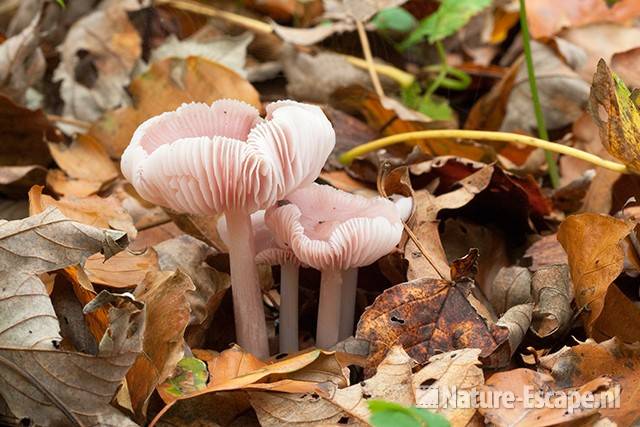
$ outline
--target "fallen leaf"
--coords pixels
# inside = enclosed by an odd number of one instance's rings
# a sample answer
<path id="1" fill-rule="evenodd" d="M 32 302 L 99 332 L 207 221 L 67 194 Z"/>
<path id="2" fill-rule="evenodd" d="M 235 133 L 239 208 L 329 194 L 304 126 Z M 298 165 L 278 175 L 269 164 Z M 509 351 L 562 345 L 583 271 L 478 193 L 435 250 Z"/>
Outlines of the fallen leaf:
<path id="1" fill-rule="evenodd" d="M 527 268 L 518 266 L 508 266 L 500 269 L 497 274 L 491 286 L 492 291 L 489 298 L 492 306 L 498 315 L 501 316 L 514 306 L 527 303 L 531 301 L 531 274 Z"/>
<path id="2" fill-rule="evenodd" d="M 156 272 L 159 270 L 157 254 L 153 248 L 148 248 L 142 253 L 137 253 L 125 250 L 106 260 L 102 254 L 95 254 L 89 257 L 84 264 L 84 268 L 91 282 L 111 288 L 133 288 L 141 284 L 148 272 Z"/>
<path id="3" fill-rule="evenodd" d="M 556 234 L 550 234 L 537 241 L 527 248 L 524 257 L 532 259 L 529 268 L 531 271 L 535 271 L 545 266 L 557 264 L 567 264 L 567 255 L 561 244 L 558 241 Z"/>
<path id="4" fill-rule="evenodd" d="M 481 348 L 481 358 L 487 359 L 509 338 L 507 328 L 498 327 L 488 322 L 478 314 L 466 297 L 471 291 L 469 282 L 452 283 L 441 279 L 424 278 L 396 285 L 386 290 L 365 310 L 358 323 L 356 337 L 370 342 L 369 368 L 375 367 L 393 345 L 399 344 L 406 348 L 410 356 L 419 363 L 424 363 L 434 354 L 462 348 Z"/>
<path id="5" fill-rule="evenodd" d="M 22 197 L 34 185 L 39 185 L 44 184 L 47 171 L 44 167 L 36 165 L 30 166 L 0 166 L 0 193 L 14 197 Z"/>
<path id="6" fill-rule="evenodd" d="M 195 349 L 192 351 L 197 358 L 205 362 L 210 376 L 209 384 L 215 386 L 266 366 L 267 364 L 244 350 L 234 343 L 231 348 L 219 353 L 207 350 Z"/>
<path id="7" fill-rule="evenodd" d="M 617 22 L 621 23 L 631 20 L 640 15 L 640 6 L 633 0 L 620 0 L 609 6 L 605 0 L 568 0 L 561 2 L 550 0 L 528 0 L 526 6 L 529 28 L 533 38 L 542 38 L 552 36 L 564 28 L 582 26 L 593 23 L 602 22 Z"/>
<path id="8" fill-rule="evenodd" d="M 495 323 L 496 325 L 507 328 L 509 332 L 508 343 L 509 341 L 510 355 L 511 357 L 521 344 L 531 325 L 533 309 L 534 308 L 533 303 L 526 303 L 510 307 Z"/>
<path id="9" fill-rule="evenodd" d="M 69 145 L 49 143 L 49 148 L 54 159 L 58 165 L 69 177 L 85 181 L 94 182 L 98 182 L 102 185 L 115 179 L 119 174 L 118 170 L 103 147 L 93 137 L 86 135 L 80 135 Z"/>
<path id="10" fill-rule="evenodd" d="M 635 47 L 625 51 L 620 51 L 614 54 L 611 60 L 611 67 L 616 73 L 625 83 L 627 87 L 636 88 L 640 87 L 640 61 L 640 47 Z"/>
<path id="11" fill-rule="evenodd" d="M 17 166 L 38 165 L 47 167 L 51 161 L 51 157 L 45 141 L 61 141 L 63 137 L 62 133 L 50 123 L 42 110 L 32 110 L 19 106 L 5 96 L 0 95 L 0 136 L 3 142 L 0 146 L 0 166 Z"/>
<path id="12" fill-rule="evenodd" d="M 324 0 L 324 6 L 325 12 L 324 16 L 329 18 L 334 17 L 338 19 L 353 19 L 365 22 L 374 16 L 378 11 L 389 8 L 400 6 L 408 0 Z"/>
<path id="13" fill-rule="evenodd" d="M 139 284 L 134 293 L 135 298 L 144 303 L 146 308 L 146 325 L 143 337 L 142 351 L 127 374 L 127 383 L 131 399 L 132 406 L 137 416 L 143 418 L 147 410 L 148 400 L 156 387 L 170 376 L 183 356 L 185 346 L 184 333 L 190 319 L 190 309 L 187 295 L 196 289 L 189 277 L 178 269 L 176 272 L 149 272 L 143 282 Z"/>
<path id="14" fill-rule="evenodd" d="M 218 232 L 217 226 L 219 219 L 224 215 L 213 215 L 215 216 L 193 214 L 179 213 L 167 208 L 166 207 L 165 212 L 177 227 L 185 233 L 203 242 L 221 252 L 229 252 Z"/>
<path id="15" fill-rule="evenodd" d="M 630 169 L 636 173 L 640 171 L 640 117 L 640 113 L 631 98 L 631 93 L 620 79 L 612 73 L 605 62 L 601 60 L 598 64 L 598 68 L 593 81 L 589 103 L 589 111 L 600 130 L 600 138 L 604 146 L 610 154 L 620 160 Z"/>
<path id="16" fill-rule="evenodd" d="M 202 242 L 188 235 L 183 235 L 156 245 L 154 248 L 158 255 L 158 263 L 161 270 L 174 270 L 179 269 L 187 274 L 192 280 L 197 291 L 187 295 L 191 309 L 191 321 L 186 333 L 187 343 L 193 347 L 201 345 L 213 317 L 230 285 L 230 278 L 228 274 L 217 271 L 206 263 L 207 258 L 216 253 L 213 249 Z"/>
<path id="17" fill-rule="evenodd" d="M 619 408 L 600 408 L 601 415 L 609 418 L 618 425 L 632 425 L 640 420 L 640 408 L 637 403 L 640 390 L 640 349 L 638 344 L 629 345 L 614 337 L 606 341 L 599 343 L 589 340 L 572 347 L 566 347 L 555 353 L 544 356 L 540 359 L 539 370 L 546 373 L 550 374 L 561 387 L 573 387 L 596 379 L 602 376 L 613 378 L 620 384 Z"/>
<path id="18" fill-rule="evenodd" d="M 617 335 L 630 343 L 640 339 L 636 330 L 626 326 L 636 319 L 640 322 L 640 310 L 612 283 L 623 270 L 624 252 L 621 241 L 629 234 L 635 225 L 633 222 L 620 220 L 604 215 L 586 213 L 568 217 L 559 227 L 558 239 L 567 253 L 576 302 L 579 310 L 583 310 L 584 326 L 588 336 L 601 340 Z"/>
<path id="19" fill-rule="evenodd" d="M 80 179 L 71 178 L 59 169 L 49 169 L 46 176 L 46 181 L 47 187 L 52 189 L 57 194 L 65 196 L 86 197 L 97 193 L 101 190 L 103 183 L 99 181 L 91 181 Z"/>
<path id="20" fill-rule="evenodd" d="M 254 38 L 253 33 L 247 32 L 237 36 L 212 37 L 203 38 L 195 34 L 189 38 L 183 40 L 179 40 L 173 35 L 169 36 L 164 43 L 152 51 L 150 62 L 155 62 L 170 58 L 178 58 L 185 59 L 190 56 L 199 57 L 218 63 L 227 67 L 234 71 L 239 75 L 246 78 L 247 74 L 245 69 L 246 51 L 248 46 Z"/>
<path id="21" fill-rule="evenodd" d="M 136 426 L 128 417 L 109 404 L 131 365 L 142 348 L 141 337 L 144 330 L 145 306 L 129 297 L 102 293 L 85 310 L 112 302 L 116 306 L 109 311 L 110 327 L 100 343 L 98 355 L 94 356 L 78 353 L 14 346 L 0 338 L 0 356 L 6 361 L 0 371 L 0 392 L 11 412 L 18 418 L 28 418 L 38 425 L 94 425 L 98 424 L 105 425 Z"/>
<path id="22" fill-rule="evenodd" d="M 185 102 L 202 102 L 209 103 L 222 98 L 232 98 L 241 100 L 260 108 L 260 103 L 258 94 L 251 84 L 226 67 L 199 57 L 190 57 L 185 59 L 169 58 L 152 64 L 149 70 L 134 79 L 129 87 L 129 92 L 133 95 L 135 107 L 123 107 L 105 114 L 90 130 L 90 134 L 104 146 L 112 157 L 119 157 L 129 143 L 132 134 L 139 124 L 151 117 L 176 108 Z"/>
<path id="23" fill-rule="evenodd" d="M 598 409 L 592 409 L 582 403 L 582 399 L 578 399 L 576 407 L 571 412 L 559 403 L 552 407 L 534 407 L 524 404 L 529 401 L 525 396 L 526 392 L 536 395 L 544 395 L 551 392 L 566 393 L 577 392 L 581 395 L 592 392 L 597 398 L 599 389 L 608 388 L 613 385 L 611 380 L 606 378 L 596 378 L 575 388 L 567 389 L 558 389 L 554 383 L 554 379 L 549 375 L 524 368 L 503 372 L 495 373 L 487 380 L 483 390 L 496 396 L 500 393 L 512 395 L 516 398 L 512 405 L 497 404 L 485 408 L 481 407 L 479 411 L 485 416 L 485 420 L 493 425 L 500 426 L 516 425 L 521 426 L 539 427 L 555 425 L 583 419 L 597 413 Z"/>
<path id="24" fill-rule="evenodd" d="M 141 39 L 136 30 L 129 20 L 125 7 L 121 4 L 114 2 L 90 13 L 74 22 L 67 34 L 63 43 L 58 49 L 61 56 L 60 65 L 55 69 L 53 80 L 61 83 L 60 94 L 64 102 L 64 113 L 81 120 L 95 121 L 106 111 L 122 106 L 128 102 L 128 96 L 125 90 L 130 81 L 130 76 L 141 54 Z"/>
<path id="25" fill-rule="evenodd" d="M 96 196 L 91 196 L 84 198 L 64 197 L 59 200 L 56 200 L 50 196 L 42 194 L 43 186 L 34 186 L 29 192 L 30 210 L 31 214 L 35 214 L 43 212 L 47 207 L 55 207 L 68 218 L 92 226 L 102 228 L 110 228 L 126 232 L 129 239 L 135 239 L 137 232 L 130 216 L 120 205 L 117 199 L 113 197 L 103 198 Z"/>
<path id="26" fill-rule="evenodd" d="M 41 13 L 37 13 L 33 18 L 30 24 L 18 34 L 11 37 L 0 44 L 0 92 L 17 103 L 24 103 L 27 89 L 42 79 L 46 66 L 45 58 L 40 47 L 40 26 L 42 18 Z"/>
<path id="27" fill-rule="evenodd" d="M 589 85 L 579 75 L 560 59 L 552 49 L 540 43 L 532 42 L 532 53 L 540 101 L 544 115 L 545 123 L 549 129 L 558 129 L 573 123 L 582 113 L 589 97 Z M 506 114 L 500 127 L 500 131 L 534 133 L 537 126 L 525 64 L 521 64 L 512 88 L 506 108 Z"/>
<path id="28" fill-rule="evenodd" d="M 460 427 L 467 426 L 476 412 L 475 408 L 456 407 L 442 400 L 444 396 L 443 391 L 454 387 L 461 392 L 470 391 L 484 383 L 484 376 L 478 358 L 481 350 L 474 348 L 466 348 L 432 356 L 425 367 L 413 375 L 413 385 L 417 406 L 431 409 L 447 418 L 452 427 Z"/>
<path id="29" fill-rule="evenodd" d="M 276 23 L 272 23 L 272 27 L 274 31 L 283 41 L 297 45 L 308 46 L 318 43 L 332 35 L 356 30 L 355 23 L 349 22 L 337 22 L 329 22 L 325 24 L 321 24 L 310 28 L 298 28 L 283 26 Z"/>
<path id="30" fill-rule="evenodd" d="M 569 268 L 566 264 L 543 267 L 537 270 L 533 275 L 531 283 L 531 290 L 535 304 L 531 329 L 538 337 L 543 338 L 564 333 L 571 325 L 573 314 L 571 303 L 573 299 L 573 291 L 569 274 Z"/>

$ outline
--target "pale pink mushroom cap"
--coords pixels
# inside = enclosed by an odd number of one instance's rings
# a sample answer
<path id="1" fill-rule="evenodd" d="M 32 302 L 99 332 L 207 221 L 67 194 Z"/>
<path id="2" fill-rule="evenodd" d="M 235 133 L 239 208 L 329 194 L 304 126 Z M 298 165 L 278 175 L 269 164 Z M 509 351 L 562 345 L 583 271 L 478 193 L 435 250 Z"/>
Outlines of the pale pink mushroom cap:
<path id="1" fill-rule="evenodd" d="M 265 210 L 258 210 L 251 215 L 252 228 L 254 232 L 254 238 L 256 253 L 256 263 L 261 264 L 273 265 L 292 264 L 300 266 L 300 262 L 291 250 L 278 245 L 277 240 L 265 223 Z M 217 227 L 218 235 L 228 247 L 231 237 L 229 233 L 225 217 L 223 216 L 218 220 Z"/>
<path id="2" fill-rule="evenodd" d="M 138 127 L 122 157 L 121 168 L 124 175 L 144 198 L 152 202 L 182 212 L 211 215 L 218 213 L 235 211 L 252 212 L 271 205 L 299 187 L 310 184 L 318 175 L 335 144 L 335 134 L 330 123 L 320 108 L 292 101 L 281 101 L 268 105 L 266 120 L 261 119 L 257 110 L 248 104 L 234 100 L 219 100 L 210 105 L 199 103 L 184 104 L 175 111 L 161 114 L 146 121 Z"/>
<path id="3" fill-rule="evenodd" d="M 289 195 L 286 200 L 266 210 L 265 222 L 279 240 L 279 244 L 291 248 L 300 261 L 319 270 L 346 269 L 368 265 L 392 251 L 401 239 L 403 227 L 399 212 L 393 202 L 382 198 L 368 198 L 348 193 L 326 185 L 311 184 Z"/>

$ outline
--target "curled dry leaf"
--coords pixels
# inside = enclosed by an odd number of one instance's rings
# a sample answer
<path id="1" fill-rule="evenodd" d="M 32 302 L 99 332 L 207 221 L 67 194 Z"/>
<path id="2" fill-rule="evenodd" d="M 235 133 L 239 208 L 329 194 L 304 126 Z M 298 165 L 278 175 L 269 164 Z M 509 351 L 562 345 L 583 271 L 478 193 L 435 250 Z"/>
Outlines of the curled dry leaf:
<path id="1" fill-rule="evenodd" d="M 424 278 L 396 285 L 383 292 L 363 314 L 358 324 L 356 337 L 370 342 L 369 369 L 375 368 L 392 346 L 398 344 L 406 348 L 410 356 L 419 363 L 424 363 L 434 354 L 462 348 L 481 348 L 481 357 L 485 359 L 489 365 L 504 363 L 500 347 L 508 339 L 508 330 L 490 323 L 478 314 L 467 298 L 470 293 L 472 284 L 466 281 L 452 282 L 440 279 Z M 495 353 L 497 357 L 491 361 L 487 359 Z"/>
<path id="2" fill-rule="evenodd" d="M 532 322 L 533 304 L 531 303 L 526 303 L 511 307 L 496 323 L 497 326 L 505 327 L 509 330 L 509 335 L 508 339 L 510 351 L 510 355 L 513 355 L 523 340 Z"/>
<path id="3" fill-rule="evenodd" d="M 111 400 L 141 349 L 145 316 L 144 305 L 130 297 L 103 293 L 84 309 L 98 308 L 105 304 L 113 304 L 109 312 L 110 327 L 100 343 L 98 354 L 94 356 L 79 353 L 31 348 L 17 348 L 9 345 L 0 338 L 0 355 L 5 361 L 0 369 L 0 392 L 11 412 L 18 418 L 28 418 L 38 425 L 90 425 L 137 426 L 128 417 L 109 404 Z"/>
<path id="4" fill-rule="evenodd" d="M 0 145 L 0 166 L 16 166 L 39 165 L 47 167 L 51 161 L 51 157 L 45 141 L 61 141 L 63 137 L 62 133 L 53 125 L 49 122 L 43 110 L 31 110 L 17 105 L 7 97 L 0 95 L 0 135 L 3 141 Z"/>
<path id="5" fill-rule="evenodd" d="M 175 109 L 185 102 L 201 102 L 210 103 L 221 98 L 231 98 L 243 101 L 260 108 L 259 95 L 252 85 L 234 72 L 226 67 L 202 58 L 190 57 L 185 59 L 171 58 L 153 63 L 147 71 L 134 79 L 129 87 L 129 91 L 135 99 L 135 107 L 123 107 L 105 114 L 90 130 L 90 135 L 97 139 L 107 150 L 112 157 L 119 157 L 129 143 L 131 136 L 138 125 L 150 117 Z"/>
<path id="6" fill-rule="evenodd" d="M 129 239 L 133 239 L 137 236 L 137 231 L 133 225 L 132 218 L 122 207 L 117 199 L 113 197 L 104 198 L 97 196 L 91 196 L 84 198 L 66 197 L 56 200 L 50 196 L 42 194 L 43 186 L 35 186 L 29 191 L 30 213 L 35 214 L 43 212 L 47 207 L 55 207 L 68 218 L 92 226 L 102 228 L 110 228 L 126 232 Z"/>
<path id="7" fill-rule="evenodd" d="M 610 154 L 620 160 L 632 171 L 640 172 L 640 112 L 631 98 L 631 94 L 623 82 L 614 74 L 610 70 L 604 60 L 600 60 L 592 85 L 589 101 L 589 112 L 599 128 L 602 143 Z"/>
<path id="8" fill-rule="evenodd" d="M 157 272 L 159 268 L 157 254 L 153 248 L 148 248 L 143 253 L 138 253 L 126 250 L 119 253 L 107 260 L 106 261 L 102 254 L 95 254 L 88 258 L 84 264 L 84 268 L 91 282 L 97 284 L 106 286 L 112 288 L 133 288 L 141 284 L 148 272 Z"/>
<path id="9" fill-rule="evenodd" d="M 105 112 L 127 103 L 128 96 L 125 90 L 130 81 L 130 75 L 141 54 L 141 40 L 139 34 L 130 22 L 126 11 L 122 4 L 115 2 L 78 19 L 70 28 L 64 42 L 59 48 L 62 60 L 54 73 L 54 81 L 61 81 L 60 94 L 65 103 L 64 113 L 82 120 L 93 121 L 99 118 Z"/>
<path id="10" fill-rule="evenodd" d="M 524 257 L 531 260 L 530 270 L 535 271 L 545 266 L 560 264 L 567 264 L 567 255 L 561 244 L 559 242 L 556 234 L 550 234 L 537 241 L 527 248 Z"/>
<path id="11" fill-rule="evenodd" d="M 573 317 L 573 311 L 571 307 L 571 303 L 573 299 L 573 291 L 569 274 L 569 269 L 567 264 L 544 267 L 536 271 L 533 276 L 531 285 L 535 306 L 533 313 L 533 321 L 531 325 L 531 329 L 539 338 L 545 338 L 555 334 L 561 334 L 567 330 L 571 325 L 571 321 Z"/>
<path id="12" fill-rule="evenodd" d="M 175 272 L 150 272 L 142 283 L 134 291 L 135 298 L 146 305 L 146 326 L 143 337 L 143 350 L 127 374 L 127 384 L 133 409 L 137 416 L 142 417 L 146 414 L 148 400 L 156 387 L 172 374 L 177 364 L 182 358 L 184 353 L 185 343 L 183 336 L 190 319 L 190 309 L 187 295 L 196 289 L 189 277 L 179 270 Z"/>
<path id="13" fill-rule="evenodd" d="M 192 348 L 201 345 L 204 340 L 204 335 L 230 284 L 230 278 L 228 274 L 219 272 L 206 263 L 208 257 L 217 254 L 214 250 L 204 243 L 188 235 L 184 235 L 162 242 L 154 247 L 158 255 L 158 263 L 161 270 L 174 270 L 179 269 L 187 274 L 192 280 L 197 291 L 187 295 L 191 309 L 191 321 L 186 333 L 187 342 Z"/>
<path id="14" fill-rule="evenodd" d="M 40 81 L 44 74 L 46 66 L 45 58 L 39 45 L 40 41 L 40 27 L 42 15 L 37 13 L 29 25 L 23 29 L 20 33 L 9 38 L 0 44 L 0 92 L 9 97 L 17 103 L 24 103 L 26 90 L 31 86 Z"/>
<path id="15" fill-rule="evenodd" d="M 413 375 L 413 385 L 417 406 L 431 408 L 446 417 L 452 427 L 466 427 L 476 413 L 476 408 L 456 407 L 449 402 L 444 401 L 440 391 L 455 387 L 459 391 L 471 390 L 484 384 L 484 376 L 479 362 L 480 349 L 466 348 L 432 356 L 425 367 Z"/>
<path id="16" fill-rule="evenodd" d="M 384 399 L 407 405 L 415 404 L 415 396 L 412 383 L 412 368 L 414 363 L 400 346 L 394 346 L 380 364 L 375 376 L 346 388 L 337 388 L 346 383 L 338 384 L 328 381 L 317 394 L 284 394 L 250 393 L 252 405 L 256 411 L 261 425 L 267 427 L 291 424 L 306 426 L 336 424 L 342 419 L 355 424 L 367 424 L 370 415 L 367 403 L 367 399 Z"/>
<path id="17" fill-rule="evenodd" d="M 640 419 L 640 409 L 638 397 L 640 393 L 640 348 L 638 344 L 629 345 L 616 338 L 613 338 L 598 344 L 591 339 L 572 347 L 565 347 L 559 351 L 541 358 L 539 368 L 543 372 L 550 374 L 561 387 L 575 387 L 603 376 L 614 378 L 620 385 L 619 408 L 603 408 L 599 411 L 603 417 L 607 417 L 619 425 L 635 425 Z"/>
<path id="18" fill-rule="evenodd" d="M 640 310 L 612 283 L 623 270 L 624 250 L 621 242 L 631 231 L 635 225 L 633 222 L 620 220 L 604 215 L 586 213 L 568 217 L 560 226 L 558 233 L 558 239 L 567 253 L 576 302 L 579 310 L 583 310 L 584 326 L 588 336 L 600 340 L 613 336 L 617 336 L 628 342 L 634 342 L 640 339 L 639 331 L 635 328 L 629 328 L 628 325 L 640 321 Z"/>
<path id="19" fill-rule="evenodd" d="M 492 290 L 490 298 L 490 301 L 497 314 L 501 316 L 512 307 L 518 305 L 527 303 L 531 301 L 531 274 L 527 268 L 518 266 L 502 267 L 498 272 L 491 286 Z"/>
<path id="20" fill-rule="evenodd" d="M 49 148 L 54 159 L 60 168 L 71 178 L 78 180 L 93 182 L 98 182 L 102 185 L 115 179 L 119 173 L 114 163 L 112 162 L 104 148 L 92 137 L 88 135 L 80 135 L 69 145 L 49 143 Z"/>
<path id="21" fill-rule="evenodd" d="M 597 398 L 615 384 L 608 378 L 599 377 L 573 388 L 560 388 L 552 376 L 524 368 L 509 371 L 496 373 L 487 380 L 484 389 L 495 396 L 499 393 L 512 393 L 516 400 L 510 405 L 498 404 L 488 408 L 481 407 L 479 411 L 485 416 L 485 421 L 500 427 L 505 426 L 542 427 L 565 423 L 577 420 L 585 421 L 585 418 L 595 415 L 598 410 L 581 402 L 582 399 L 578 399 L 577 405 L 571 412 L 559 403 L 552 407 L 544 407 L 536 408 L 524 403 L 529 401 L 525 396 L 526 391 L 535 395 L 549 393 L 555 391 L 566 393 L 576 392 L 580 394 L 593 393 Z"/>

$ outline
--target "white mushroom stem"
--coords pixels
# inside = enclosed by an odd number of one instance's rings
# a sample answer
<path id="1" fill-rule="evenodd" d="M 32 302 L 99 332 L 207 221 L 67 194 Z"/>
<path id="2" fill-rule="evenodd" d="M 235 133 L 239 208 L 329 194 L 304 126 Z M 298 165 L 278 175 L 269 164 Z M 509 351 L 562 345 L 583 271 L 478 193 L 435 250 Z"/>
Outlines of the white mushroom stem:
<path id="1" fill-rule="evenodd" d="M 255 244 L 250 215 L 245 212 L 229 212 L 225 214 L 229 239 L 228 246 L 229 252 L 233 301 L 237 343 L 258 358 L 267 358 L 269 354 L 267 331 L 261 292 L 255 260 Z"/>
<path id="2" fill-rule="evenodd" d="M 324 349 L 329 349 L 339 341 L 340 331 L 341 308 L 342 290 L 342 271 L 338 270 L 323 270 L 321 276 L 318 316 L 317 320 L 316 347 Z"/>
<path id="3" fill-rule="evenodd" d="M 279 342 L 279 351 L 282 353 L 293 353 L 298 351 L 298 291 L 299 269 L 298 265 L 291 263 L 285 263 L 281 265 L 281 273 L 280 290 L 281 294 L 280 315 Z"/>
<path id="4" fill-rule="evenodd" d="M 358 268 L 353 268 L 342 271 L 342 280 L 341 291 L 342 295 L 341 300 L 341 314 L 340 321 L 339 340 L 341 341 L 349 337 L 353 334 L 353 330 L 356 296 L 357 286 Z"/>

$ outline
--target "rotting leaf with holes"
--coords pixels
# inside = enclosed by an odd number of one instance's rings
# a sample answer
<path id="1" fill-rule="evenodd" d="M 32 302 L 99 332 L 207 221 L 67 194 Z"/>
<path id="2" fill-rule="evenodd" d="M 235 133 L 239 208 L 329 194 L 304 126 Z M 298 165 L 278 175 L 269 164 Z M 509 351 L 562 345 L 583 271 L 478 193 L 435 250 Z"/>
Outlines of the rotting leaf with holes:
<path id="1" fill-rule="evenodd" d="M 626 165 L 629 169 L 638 173 L 640 172 L 640 112 L 631 98 L 631 93 L 627 88 L 622 80 L 612 73 L 605 61 L 601 59 L 598 64 L 597 70 L 593 80 L 589 102 L 589 110 L 600 131 L 600 139 L 608 152 Z"/>
<path id="2" fill-rule="evenodd" d="M 495 326 L 480 316 L 467 298 L 474 283 L 468 281 L 450 282 L 442 279 L 424 278 L 396 285 L 383 292 L 363 314 L 358 324 L 356 337 L 370 342 L 369 372 L 382 360 L 389 349 L 396 344 L 402 345 L 411 357 L 419 363 L 424 363 L 435 354 L 463 348 L 481 348 L 481 356 L 488 365 L 502 365 L 506 362 L 502 348 L 508 338 L 508 328 Z"/>
<path id="3" fill-rule="evenodd" d="M 636 224 L 631 221 L 624 221 L 605 215 L 587 213 L 569 216 L 560 226 L 558 233 L 558 239 L 567 253 L 576 302 L 579 310 L 583 310 L 583 322 L 587 335 L 597 340 L 602 340 L 617 336 L 628 343 L 640 340 L 640 331 L 636 328 L 628 328 L 629 324 L 640 324 L 640 310 L 613 282 L 623 270 L 624 250 L 621 242 L 631 231 Z"/>
<path id="4" fill-rule="evenodd" d="M 112 157 L 120 157 L 137 126 L 150 117 L 175 109 L 185 102 L 201 102 L 210 103 L 221 98 L 234 98 L 260 108 L 259 95 L 251 84 L 228 68 L 202 58 L 190 57 L 184 59 L 169 58 L 152 64 L 148 70 L 133 80 L 129 89 L 135 100 L 135 107 L 123 107 L 105 114 L 90 130 L 90 134 L 101 143 Z"/>

